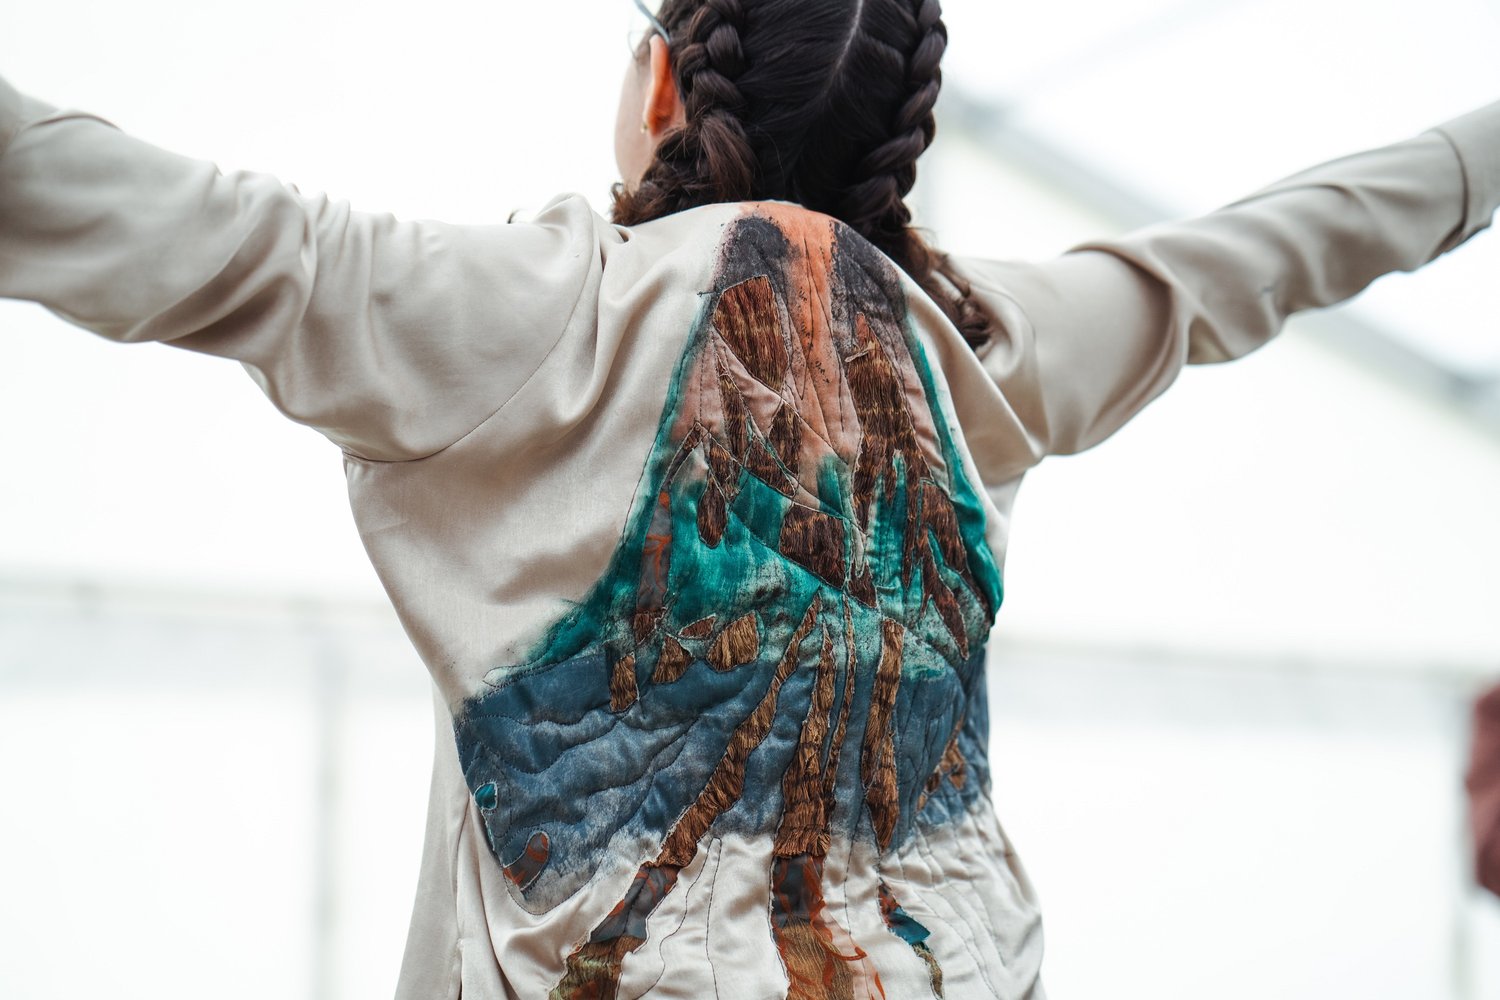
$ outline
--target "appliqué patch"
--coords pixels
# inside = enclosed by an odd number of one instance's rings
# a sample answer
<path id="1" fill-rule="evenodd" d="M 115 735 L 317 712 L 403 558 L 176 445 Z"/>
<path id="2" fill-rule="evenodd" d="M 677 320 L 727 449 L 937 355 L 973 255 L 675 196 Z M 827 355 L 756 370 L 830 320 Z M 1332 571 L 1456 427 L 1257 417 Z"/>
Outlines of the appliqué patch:
<path id="1" fill-rule="evenodd" d="M 899 904 L 885 882 L 880 882 L 879 887 L 879 899 L 882 916 L 888 928 L 895 934 L 910 945 L 916 954 L 927 964 L 933 993 L 938 1000 L 943 998 L 943 973 L 926 941 L 930 936 L 929 930 L 909 915 Z"/>
<path id="2" fill-rule="evenodd" d="M 823 867 L 833 839 L 864 839 L 884 854 L 904 844 L 916 826 L 956 820 L 988 785 L 983 648 L 1002 594 L 978 496 L 964 474 L 946 404 L 909 321 L 899 275 L 871 245 L 836 221 L 790 206 L 761 204 L 727 228 L 715 281 L 675 370 L 659 429 L 626 530 L 604 577 L 520 665 L 506 667 L 454 718 L 461 763 L 470 789 L 493 805 L 482 812 L 490 843 L 522 905 L 536 914 L 553 909 L 622 856 L 638 866 L 628 892 L 569 957 L 553 998 L 615 997 L 623 960 L 646 940 L 648 923 L 711 832 L 765 839 L 770 857 L 771 930 L 795 998 L 863 998 L 883 995 L 878 974 L 823 900 Z M 884 922 L 930 962 L 934 992 L 941 997 L 941 971 L 924 943 L 928 932 L 904 913 L 881 884 Z"/>

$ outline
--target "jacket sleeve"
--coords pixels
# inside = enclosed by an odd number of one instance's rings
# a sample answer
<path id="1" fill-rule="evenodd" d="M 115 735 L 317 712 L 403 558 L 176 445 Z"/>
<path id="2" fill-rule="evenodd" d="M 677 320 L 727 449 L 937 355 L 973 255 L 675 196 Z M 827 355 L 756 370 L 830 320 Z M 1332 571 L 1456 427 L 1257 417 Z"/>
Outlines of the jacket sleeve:
<path id="1" fill-rule="evenodd" d="M 1342 158 L 1299 173 L 1203 217 L 1152 226 L 1118 238 L 1087 243 L 1049 262 L 1025 263 L 962 259 L 955 263 L 999 328 L 999 336 L 980 353 L 982 363 L 1012 407 L 1035 461 L 1047 454 L 1079 452 L 1108 437 L 1169 385 L 1184 364 L 1225 361 L 1245 355 L 1273 337 L 1292 313 L 1344 301 L 1387 272 L 1414 270 L 1486 228 L 1500 204 L 1500 103 L 1496 103 L 1406 141 Z"/>
<path id="2" fill-rule="evenodd" d="M 371 460 L 407 460 L 440 451 L 495 413 L 539 366 L 570 323 L 585 321 L 594 310 L 575 310 L 597 287 L 602 269 L 600 242 L 610 231 L 581 198 L 558 199 L 528 224 L 457 226 L 352 211 L 345 203 L 305 195 L 265 174 L 220 172 L 212 165 L 160 150 L 84 113 L 57 110 L 19 93 L 0 78 L 0 296 L 36 301 L 69 321 L 117 342 L 155 341 L 240 361 L 277 407 L 292 419 L 317 428 L 346 451 Z"/>

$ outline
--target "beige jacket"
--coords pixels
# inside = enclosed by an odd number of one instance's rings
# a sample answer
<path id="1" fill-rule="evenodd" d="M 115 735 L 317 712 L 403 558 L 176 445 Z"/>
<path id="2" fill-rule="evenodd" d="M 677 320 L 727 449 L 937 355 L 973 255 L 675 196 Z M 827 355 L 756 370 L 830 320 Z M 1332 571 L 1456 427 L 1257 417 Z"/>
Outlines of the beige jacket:
<path id="1" fill-rule="evenodd" d="M 784 204 L 707 206 L 634 228 L 615 227 L 571 196 L 516 224 L 461 226 L 360 213 L 257 174 L 233 174 L 153 148 L 83 113 L 57 111 L 0 83 L 0 295 L 38 301 L 71 322 L 118 341 L 159 341 L 240 361 L 283 414 L 320 430 L 343 450 L 354 516 L 375 567 L 441 694 L 431 806 L 422 875 L 399 997 L 440 997 L 1039 998 L 1042 942 L 1036 896 L 993 811 L 986 754 L 984 647 L 999 603 L 1010 510 L 1022 477 L 1041 458 L 1099 443 L 1168 386 L 1184 364 L 1237 358 L 1274 336 L 1291 312 L 1341 301 L 1387 271 L 1415 269 L 1488 225 L 1500 201 L 1500 103 L 1404 142 L 1315 167 L 1201 219 L 1165 224 L 1040 263 L 960 260 L 998 331 L 991 345 L 972 352 L 924 294 L 858 237 L 831 220 Z"/>

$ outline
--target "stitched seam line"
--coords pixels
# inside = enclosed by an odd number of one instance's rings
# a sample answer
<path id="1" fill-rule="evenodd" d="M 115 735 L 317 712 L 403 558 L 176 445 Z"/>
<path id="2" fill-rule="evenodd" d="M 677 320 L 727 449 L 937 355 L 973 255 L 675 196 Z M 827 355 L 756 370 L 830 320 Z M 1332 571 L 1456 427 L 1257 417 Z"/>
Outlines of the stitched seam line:
<path id="1" fill-rule="evenodd" d="M 1432 130 L 1444 140 L 1452 151 L 1456 160 L 1463 187 L 1462 221 L 1457 229 L 1446 239 L 1442 245 L 1444 251 L 1457 245 L 1481 229 L 1487 220 L 1478 220 L 1478 195 L 1472 180 L 1471 169 L 1466 159 L 1464 149 L 1460 142 L 1443 127 L 1439 127 Z"/>
<path id="2" fill-rule="evenodd" d="M 342 449 L 347 458 L 371 465 L 399 465 L 416 463 L 435 457 L 460 444 L 500 414 L 535 378 L 550 359 L 565 338 L 575 319 L 584 296 L 580 294 L 574 305 L 556 340 L 526 379 L 492 411 L 476 424 L 453 441 L 427 454 L 406 459 L 384 460 L 365 457 L 347 449 Z"/>
<path id="3" fill-rule="evenodd" d="M 4 111 L 9 120 L 0 125 L 0 157 L 4 156 L 15 139 L 26 126 L 23 111 L 23 98 L 19 91 L 0 77 L 0 110 Z"/>

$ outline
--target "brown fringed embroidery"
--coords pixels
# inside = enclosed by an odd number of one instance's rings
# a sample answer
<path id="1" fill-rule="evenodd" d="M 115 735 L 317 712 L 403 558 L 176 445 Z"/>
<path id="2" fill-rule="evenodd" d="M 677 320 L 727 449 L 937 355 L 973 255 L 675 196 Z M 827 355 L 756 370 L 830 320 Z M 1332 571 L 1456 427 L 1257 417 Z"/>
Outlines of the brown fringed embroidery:
<path id="1" fill-rule="evenodd" d="M 878 887 L 878 896 L 881 913 L 886 925 L 891 932 L 908 943 L 913 950 L 927 964 L 930 985 L 936 1000 L 943 1000 L 944 994 L 943 972 L 933 952 L 926 942 L 930 935 L 930 931 L 906 912 L 899 904 L 886 884 L 882 880 Z"/>
<path id="2" fill-rule="evenodd" d="M 612 670 L 610 683 L 611 711 L 618 713 L 623 712 L 636 702 L 638 695 L 636 673 L 635 674 L 636 658 L 633 653 L 616 661 Z"/>
<path id="3" fill-rule="evenodd" d="M 778 857 L 789 857 L 801 854 L 826 856 L 830 838 L 824 793 L 824 745 L 828 732 L 833 704 L 836 668 L 832 639 L 825 627 L 812 698 L 792 760 L 783 775 L 783 809 L 774 849 Z"/>
<path id="4" fill-rule="evenodd" d="M 877 597 L 868 564 L 859 567 L 854 574 L 849 577 L 848 593 L 866 607 L 876 608 Z"/>
<path id="5" fill-rule="evenodd" d="M 774 455 L 761 441 L 757 440 L 750 444 L 745 465 L 746 470 L 762 482 L 788 497 L 795 496 L 799 484 L 787 471 L 783 469 Z"/>
<path id="6" fill-rule="evenodd" d="M 958 743 L 958 735 L 964 720 L 960 718 L 958 725 L 945 748 L 944 753 L 939 763 L 925 783 L 923 791 L 918 801 L 918 810 L 924 807 L 929 797 L 940 788 L 942 781 L 946 778 L 955 789 L 963 789 L 967 779 L 967 762 Z"/>
<path id="7" fill-rule="evenodd" d="M 788 977 L 787 1000 L 853 1000 L 856 996 L 853 963 L 866 958 L 865 953 L 855 947 L 850 954 L 842 954 L 834 940 L 833 932 L 836 928 L 845 939 L 848 933 L 832 924 L 822 890 L 824 857 L 804 854 L 790 857 L 779 857 L 773 862 L 771 878 L 773 936 Z M 870 993 L 861 990 L 860 997 L 868 997 Z"/>
<path id="8" fill-rule="evenodd" d="M 773 675 L 768 691 L 754 710 L 736 729 L 721 760 L 697 800 L 677 822 L 662 847 L 656 863 L 686 866 L 696 852 L 696 846 L 714 819 L 734 804 L 743 792 L 745 766 L 750 754 L 765 738 L 770 729 L 782 685 L 795 668 L 800 656 L 800 647 L 815 625 L 821 599 L 815 594 L 800 623 L 790 639 Z"/>
<path id="9" fill-rule="evenodd" d="M 835 805 L 834 793 L 841 746 L 845 736 L 853 688 L 854 640 L 852 614 L 846 601 L 844 608 L 846 655 L 844 697 L 831 743 L 828 739 L 838 671 L 832 636 L 824 625 L 817 671 L 809 706 L 792 759 L 783 776 L 783 810 L 777 832 L 771 876 L 771 922 L 774 939 L 788 977 L 788 1000 L 872 1000 L 885 995 L 876 972 L 866 964 L 867 956 L 827 909 L 822 886 L 825 860 L 831 841 L 830 826 Z"/>
<path id="10" fill-rule="evenodd" d="M 571 954 L 567 959 L 564 978 L 551 993 L 551 1000 L 616 1000 L 623 957 L 644 943 L 645 939 L 623 934 L 603 941 L 590 941 Z"/>
<path id="11" fill-rule="evenodd" d="M 709 615 L 682 628 L 679 633 L 683 638 L 694 639 L 706 638 L 711 635 L 716 622 L 716 615 Z"/>
<path id="12" fill-rule="evenodd" d="M 883 498 L 888 501 L 895 495 L 898 457 L 909 488 L 909 505 L 914 509 L 918 500 L 912 487 L 928 474 L 928 466 L 917 441 L 905 403 L 904 386 L 882 347 L 870 329 L 867 318 L 862 313 L 856 317 L 855 328 L 856 353 L 845 359 L 845 372 L 861 430 L 859 453 L 854 470 L 853 498 L 859 523 L 867 528 L 877 485 L 884 479 Z"/>
<path id="13" fill-rule="evenodd" d="M 623 957 L 639 947 L 647 938 L 647 923 L 651 914 L 676 884 L 680 867 L 646 864 L 639 869 L 627 893 L 595 930 L 588 941 L 570 954 L 566 961 L 564 977 L 550 994 L 551 1000 L 616 1000 Z"/>
<path id="14" fill-rule="evenodd" d="M 854 625 L 852 609 L 846 601 L 844 608 L 845 636 L 846 655 L 843 680 L 843 695 L 838 717 L 829 751 L 829 758 L 824 775 L 825 816 L 831 821 L 834 812 L 837 774 L 842 749 L 846 738 L 848 725 L 852 710 L 857 664 Z"/>
<path id="15" fill-rule="evenodd" d="M 841 588 L 844 584 L 845 570 L 845 533 L 843 520 L 828 514 L 795 504 L 785 513 L 780 534 L 779 549 L 783 555 L 810 570 L 830 585 Z"/>
<path id="16" fill-rule="evenodd" d="M 718 485 L 710 481 L 704 489 L 698 505 L 697 516 L 699 534 L 704 544 L 711 548 L 717 547 L 727 526 L 727 515 L 726 500 Z"/>
<path id="17" fill-rule="evenodd" d="M 707 454 L 709 468 L 714 480 L 723 492 L 727 500 L 732 502 L 738 493 L 741 468 L 739 461 L 733 456 L 715 439 L 709 439 Z"/>
<path id="18" fill-rule="evenodd" d="M 956 730 L 946 748 L 939 767 L 940 773 L 945 774 L 952 785 L 956 789 L 962 789 L 967 779 L 967 763 L 958 742 L 958 734 Z"/>
<path id="19" fill-rule="evenodd" d="M 768 436 L 772 448 L 783 464 L 795 474 L 798 472 L 802 443 L 802 423 L 795 409 L 789 404 L 783 403 L 778 409 L 773 419 Z"/>
<path id="20" fill-rule="evenodd" d="M 924 597 L 924 603 L 929 600 L 936 605 L 940 618 L 955 642 L 962 658 L 968 658 L 968 642 L 961 609 L 954 594 L 941 577 L 927 541 L 923 540 L 919 545 L 918 561 L 921 569 Z"/>
<path id="21" fill-rule="evenodd" d="M 663 613 L 661 609 L 639 611 L 632 616 L 632 633 L 637 645 L 642 645 L 653 635 L 661 619 Z"/>
<path id="22" fill-rule="evenodd" d="M 923 524 L 930 533 L 929 538 L 936 538 L 939 553 L 947 567 L 958 575 L 989 615 L 992 611 L 982 589 L 975 580 L 968 564 L 968 552 L 958 525 L 957 515 L 951 499 L 937 486 L 930 482 L 923 482 L 921 488 Z M 960 642 L 961 648 L 967 649 L 967 640 Z"/>
<path id="23" fill-rule="evenodd" d="M 921 489 L 923 519 L 925 526 L 938 540 L 940 553 L 946 564 L 957 572 L 966 574 L 968 554 L 960 533 L 956 514 L 952 502 L 942 490 L 931 482 L 922 482 Z"/>
<path id="24" fill-rule="evenodd" d="M 660 653 L 652 677 L 652 684 L 670 684 L 680 679 L 691 661 L 691 656 L 673 636 L 664 636 Z"/>
<path id="25" fill-rule="evenodd" d="M 752 611 L 737 619 L 725 628 L 714 642 L 707 658 L 714 670 L 725 672 L 752 661 L 759 655 L 759 643 L 758 620 L 756 613 Z"/>
<path id="26" fill-rule="evenodd" d="M 514 861 L 501 867 L 503 874 L 511 882 L 524 890 L 537 879 L 550 861 L 550 838 L 543 830 L 532 835 L 521 856 Z"/>
<path id="27" fill-rule="evenodd" d="M 892 716 L 901 672 L 904 630 L 899 623 L 887 618 L 882 620 L 882 651 L 875 679 L 869 716 L 866 724 L 861 773 L 866 789 L 866 800 L 879 847 L 884 850 L 889 847 L 899 816 L 899 793 L 895 766 Z"/>
<path id="28" fill-rule="evenodd" d="M 788 363 L 785 344 L 775 292 L 768 278 L 761 276 L 737 284 L 722 293 L 714 314 L 714 325 L 750 374 L 773 390 L 779 390 L 784 382 Z"/>
<path id="29" fill-rule="evenodd" d="M 750 416 L 741 391 L 728 371 L 720 365 L 718 376 L 724 423 L 723 431 L 728 441 L 729 452 L 737 462 L 743 464 L 750 442 L 749 430 Z"/>
<path id="30" fill-rule="evenodd" d="M 613 1000 L 617 995 L 623 957 L 645 941 L 647 920 L 660 902 L 675 886 L 678 873 L 691 862 L 699 843 L 717 817 L 734 806 L 743 793 L 746 765 L 752 752 L 765 740 L 773 723 L 782 686 L 799 664 L 802 644 L 815 625 L 822 600 L 815 595 L 777 665 L 767 691 L 753 711 L 736 727 L 724 754 L 702 791 L 670 830 L 656 859 L 641 866 L 628 893 L 594 931 L 588 942 L 574 951 L 566 960 L 564 977 L 551 994 L 553 1000 Z"/>

